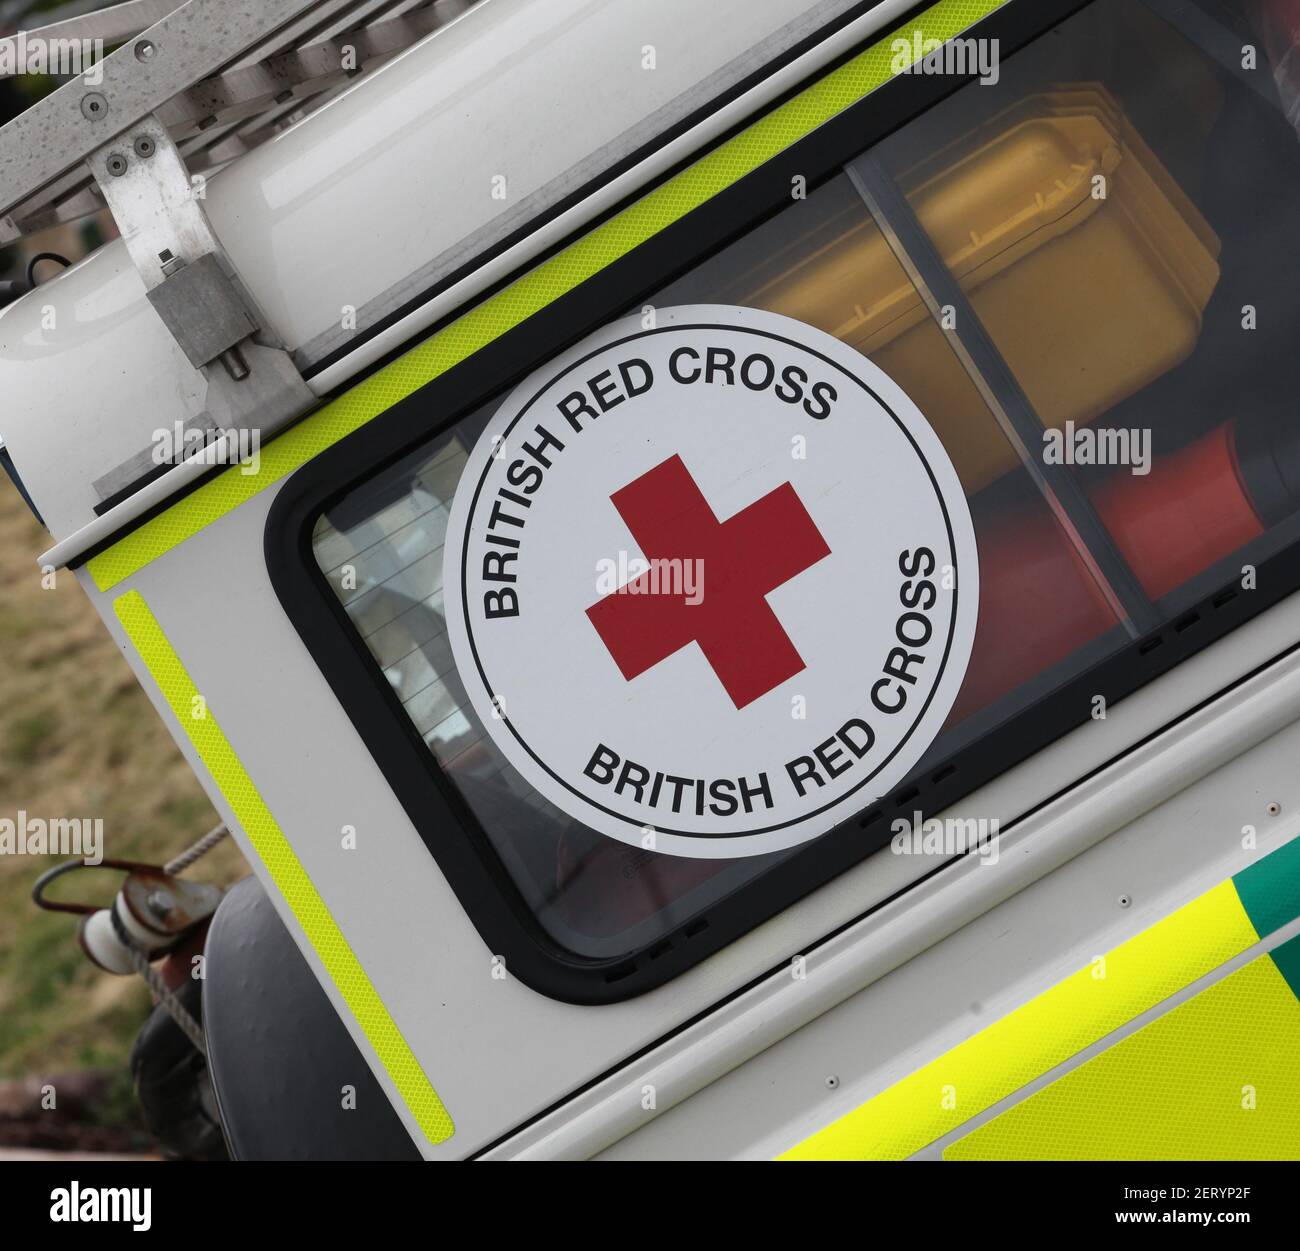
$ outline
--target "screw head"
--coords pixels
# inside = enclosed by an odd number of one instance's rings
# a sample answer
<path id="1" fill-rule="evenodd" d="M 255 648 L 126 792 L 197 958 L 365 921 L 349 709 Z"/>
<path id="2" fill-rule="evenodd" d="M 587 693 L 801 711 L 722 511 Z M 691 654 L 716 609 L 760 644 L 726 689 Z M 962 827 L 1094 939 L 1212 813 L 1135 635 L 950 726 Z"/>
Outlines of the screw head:
<path id="1" fill-rule="evenodd" d="M 134 45 L 134 55 L 138 61 L 145 62 L 152 60 L 156 54 L 157 50 L 156 46 L 151 40 L 145 39 L 141 39 Z"/>
<path id="2" fill-rule="evenodd" d="M 135 141 L 133 146 L 136 155 L 143 159 L 149 159 L 156 152 L 156 144 L 153 138 L 147 135 L 140 135 Z"/>
<path id="3" fill-rule="evenodd" d="M 1281 811 L 1281 805 L 1275 802 L 1270 802 L 1266 808 L 1268 815 L 1273 816 L 1279 815 Z"/>
<path id="4" fill-rule="evenodd" d="M 830 1075 L 826 1077 L 825 1082 L 827 1089 L 834 1090 L 839 1086 L 839 1078 L 835 1075 Z"/>
<path id="5" fill-rule="evenodd" d="M 100 92 L 88 92 L 82 99 L 80 103 L 81 112 L 88 120 L 95 121 L 101 120 L 108 113 L 108 103 L 106 97 Z"/>
<path id="6" fill-rule="evenodd" d="M 1131 906 L 1132 900 L 1130 895 L 1126 894 L 1121 894 L 1118 898 L 1118 905 L 1122 908 L 1127 908 Z"/>
<path id="7" fill-rule="evenodd" d="M 174 901 L 170 893 L 164 890 L 156 890 L 147 895 L 146 904 L 152 913 L 161 918 L 166 916 L 173 909 Z"/>
<path id="8" fill-rule="evenodd" d="M 126 157 L 119 153 L 111 153 L 106 160 L 106 168 L 109 174 L 114 177 L 121 177 L 127 172 L 128 164 Z"/>

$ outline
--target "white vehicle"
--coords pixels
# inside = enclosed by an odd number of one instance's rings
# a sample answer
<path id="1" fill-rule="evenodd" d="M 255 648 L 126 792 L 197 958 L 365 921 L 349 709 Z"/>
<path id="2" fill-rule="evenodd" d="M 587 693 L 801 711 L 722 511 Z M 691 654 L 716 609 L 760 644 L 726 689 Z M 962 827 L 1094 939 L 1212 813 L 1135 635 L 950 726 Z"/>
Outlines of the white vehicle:
<path id="1" fill-rule="evenodd" d="M 713 0 L 139 1 L 81 19 L 121 48 L 0 131 L 0 241 L 108 205 L 122 235 L 0 313 L 0 429 L 13 470 L 52 536 L 41 566 L 74 571 L 257 874 L 222 900 L 207 932 L 201 1034 L 227 1142 L 239 1158 L 1300 1158 L 1300 229 L 1300 7 L 1292 0 Z M 125 973 L 191 939 L 217 903 L 173 870 L 84 925 L 91 956 Z"/>

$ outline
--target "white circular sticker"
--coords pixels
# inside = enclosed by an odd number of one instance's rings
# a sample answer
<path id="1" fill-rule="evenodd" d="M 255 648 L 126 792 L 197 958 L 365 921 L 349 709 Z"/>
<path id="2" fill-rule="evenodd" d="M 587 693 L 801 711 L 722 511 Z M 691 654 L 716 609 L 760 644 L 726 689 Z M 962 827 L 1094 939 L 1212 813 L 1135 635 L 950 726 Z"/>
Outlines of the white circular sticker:
<path id="1" fill-rule="evenodd" d="M 867 359 L 821 330 L 775 314 L 723 305 L 657 310 L 651 326 L 637 316 L 601 331 L 527 379 L 497 411 L 473 451 L 455 496 L 446 539 L 444 602 L 454 657 L 475 710 L 510 763 L 546 798 L 584 824 L 623 842 L 678 856 L 728 858 L 775 852 L 806 842 L 850 818 L 903 781 L 935 739 L 959 691 L 975 633 L 978 593 L 977 547 L 964 492 L 939 438 L 907 395 Z"/>

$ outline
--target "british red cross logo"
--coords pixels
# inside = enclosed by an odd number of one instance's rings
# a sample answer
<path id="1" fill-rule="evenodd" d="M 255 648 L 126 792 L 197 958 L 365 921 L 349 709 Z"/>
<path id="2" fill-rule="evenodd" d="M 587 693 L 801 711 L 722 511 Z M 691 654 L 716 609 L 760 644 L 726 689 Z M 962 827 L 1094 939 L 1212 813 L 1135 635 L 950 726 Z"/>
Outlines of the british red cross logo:
<path id="1" fill-rule="evenodd" d="M 586 613 L 628 682 L 696 642 L 738 710 L 743 708 L 805 669 L 805 663 L 765 597 L 830 555 L 830 549 L 791 484 L 787 482 L 725 521 L 720 522 L 680 457 L 675 455 L 613 494 L 611 500 L 648 561 L 696 561 L 705 578 L 701 602 L 691 604 L 683 590 L 671 594 L 651 585 L 649 572 L 589 608 Z"/>
<path id="2" fill-rule="evenodd" d="M 570 818 L 600 834 L 665 856 L 730 859 L 780 852 L 822 835 L 903 783 L 942 730 L 964 678 L 978 619 L 978 551 L 964 488 L 939 438 L 917 406 L 876 365 L 833 335 L 761 309 L 713 305 L 657 309 L 654 327 L 632 318 L 607 327 L 520 385 L 489 420 L 466 463 L 447 522 L 442 585 L 450 649 L 468 701 L 492 744 L 521 780 Z M 791 440 L 806 441 L 807 455 L 790 456 Z M 961 591 L 941 575 L 961 570 Z"/>

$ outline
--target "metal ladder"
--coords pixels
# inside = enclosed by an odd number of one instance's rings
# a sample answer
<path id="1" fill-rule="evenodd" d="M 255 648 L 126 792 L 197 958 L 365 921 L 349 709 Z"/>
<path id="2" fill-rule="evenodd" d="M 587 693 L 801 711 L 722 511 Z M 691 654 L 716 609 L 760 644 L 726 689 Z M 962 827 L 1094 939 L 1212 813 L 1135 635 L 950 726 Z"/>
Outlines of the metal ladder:
<path id="1" fill-rule="evenodd" d="M 0 40 L 0 78 L 29 66 L 34 50 L 77 49 L 79 72 L 0 129 L 0 245 L 109 208 L 146 290 L 148 299 L 189 361 L 207 380 L 206 411 L 190 422 L 206 437 L 229 437 L 255 427 L 264 438 L 311 408 L 317 400 L 235 272 L 203 208 L 207 176 L 317 109 L 357 79 L 471 8 L 476 0 L 130 0 L 101 9 L 73 0 L 41 27 Z M 151 450 L 143 448 L 95 482 L 101 517 L 160 474 Z M 22 16 L 29 0 L 0 0 L 0 22 Z"/>

